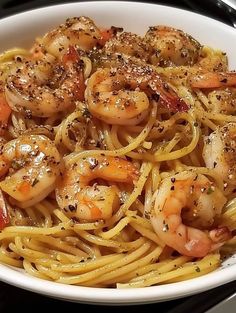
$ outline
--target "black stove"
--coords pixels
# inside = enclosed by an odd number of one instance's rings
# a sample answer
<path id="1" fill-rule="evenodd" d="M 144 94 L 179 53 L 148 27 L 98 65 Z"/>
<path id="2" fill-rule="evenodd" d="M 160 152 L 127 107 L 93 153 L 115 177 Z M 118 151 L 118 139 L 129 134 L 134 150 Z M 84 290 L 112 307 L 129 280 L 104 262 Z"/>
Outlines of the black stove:
<path id="1" fill-rule="evenodd" d="M 0 282 L 0 312 L 8 313 L 20 311 L 24 312 L 43 311 L 48 312 L 48 308 L 59 312 L 63 310 L 71 311 L 76 310 L 83 312 L 87 311 L 97 313 L 98 310 L 104 313 L 112 311 L 118 313 L 121 309 L 130 313 L 134 313 L 138 310 L 145 312 L 176 313 L 203 313 L 209 311 L 208 313 L 218 313 L 223 312 L 228 313 L 232 313 L 236 311 L 236 281 L 230 283 L 197 295 L 176 300 L 147 305 L 115 307 L 90 305 L 66 302 L 59 300 L 53 299 L 14 287 Z M 233 26 L 236 19 L 236 15 L 234 12 L 227 10 L 219 4 L 217 0 L 181 0 L 145 1 L 140 2 L 153 2 L 181 8 L 200 13 L 219 20 L 227 24 Z M 0 0 L 0 18 L 31 9 L 46 6 L 70 2 L 74 1 L 58 0 Z"/>

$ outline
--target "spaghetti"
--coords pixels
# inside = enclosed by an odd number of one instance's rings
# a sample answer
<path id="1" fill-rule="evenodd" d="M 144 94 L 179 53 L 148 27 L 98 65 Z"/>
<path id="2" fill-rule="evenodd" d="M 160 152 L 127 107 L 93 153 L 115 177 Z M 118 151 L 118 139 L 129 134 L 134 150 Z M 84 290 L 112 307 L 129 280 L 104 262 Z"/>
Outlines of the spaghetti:
<path id="1" fill-rule="evenodd" d="M 97 287 L 111 287 L 116 288 L 143 287 L 186 280 L 206 274 L 218 268 L 224 256 L 235 251 L 236 206 L 235 202 L 236 92 L 236 74 L 228 71 L 226 53 L 203 46 L 185 32 L 165 26 L 151 26 L 144 37 L 126 32 L 114 26 L 107 30 L 100 29 L 88 17 L 68 18 L 65 23 L 36 40 L 31 50 L 15 48 L 0 54 L 0 120 L 1 124 L 0 187 L 0 262 L 23 269 L 28 273 L 39 278 L 69 284 Z"/>

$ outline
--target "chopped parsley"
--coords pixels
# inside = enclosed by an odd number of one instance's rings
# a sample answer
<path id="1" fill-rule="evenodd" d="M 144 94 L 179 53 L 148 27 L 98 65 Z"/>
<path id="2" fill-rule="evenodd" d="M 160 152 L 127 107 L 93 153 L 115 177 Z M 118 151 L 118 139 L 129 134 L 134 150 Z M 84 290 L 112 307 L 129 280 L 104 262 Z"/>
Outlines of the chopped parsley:
<path id="1" fill-rule="evenodd" d="M 213 188 L 215 187 L 210 186 L 207 191 L 208 196 L 209 195 L 213 193 L 215 189 Z"/>

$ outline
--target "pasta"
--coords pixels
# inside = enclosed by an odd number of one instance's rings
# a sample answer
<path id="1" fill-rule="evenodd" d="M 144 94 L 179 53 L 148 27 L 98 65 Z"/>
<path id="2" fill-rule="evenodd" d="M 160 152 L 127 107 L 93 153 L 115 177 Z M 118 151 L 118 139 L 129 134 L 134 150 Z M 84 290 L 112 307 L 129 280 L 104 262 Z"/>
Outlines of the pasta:
<path id="1" fill-rule="evenodd" d="M 65 23 L 36 39 L 31 49 L 14 48 L 0 55 L 0 203 L 0 262 L 19 268 L 36 277 L 61 283 L 95 287 L 126 288 L 143 287 L 186 280 L 201 276 L 219 268 L 224 257 L 235 251 L 236 207 L 236 153 L 236 72 L 229 72 L 226 53 L 202 45 L 183 31 L 165 26 L 151 26 L 143 37 L 113 26 L 109 29 L 99 29 L 89 17 L 68 18 Z"/>

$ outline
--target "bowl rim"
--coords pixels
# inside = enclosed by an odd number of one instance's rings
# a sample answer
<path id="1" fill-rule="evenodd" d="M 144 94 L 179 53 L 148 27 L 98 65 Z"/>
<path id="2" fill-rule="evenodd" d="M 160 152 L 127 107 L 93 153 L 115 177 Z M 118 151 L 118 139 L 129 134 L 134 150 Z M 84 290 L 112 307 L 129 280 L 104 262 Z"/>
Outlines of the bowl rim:
<path id="1" fill-rule="evenodd" d="M 172 299 L 190 295 L 208 290 L 236 279 L 236 264 L 231 265 L 223 269 L 222 275 L 217 275 L 222 270 L 217 270 L 203 276 L 186 281 L 169 284 L 141 288 L 119 289 L 98 288 L 67 285 L 54 282 L 48 281 L 30 276 L 26 273 L 9 266 L 0 264 L 0 280 L 13 285 L 27 290 L 62 299 L 89 303 L 112 304 L 117 303 L 122 304 L 130 304 L 147 303 Z M 24 19 L 30 14 L 37 14 L 41 15 L 49 10 L 61 10 L 66 6 L 111 6 L 119 6 L 124 5 L 130 8 L 135 6 L 155 8 L 155 10 L 159 8 L 166 9 L 174 13 L 179 12 L 183 13 L 186 12 L 193 17 L 210 23 L 216 25 L 220 25 L 228 31 L 232 32 L 236 35 L 234 28 L 222 22 L 206 16 L 186 10 L 166 5 L 161 5 L 152 3 L 121 1 L 86 1 L 84 2 L 74 2 L 61 4 L 51 5 L 30 10 L 8 16 L 0 20 L 0 24 L 13 21 L 16 18 Z"/>
<path id="2" fill-rule="evenodd" d="M 87 0 L 80 2 L 79 0 L 77 1 L 67 2 L 48 5 L 47 4 L 41 7 L 41 6 L 37 8 L 31 9 L 25 9 L 24 11 L 7 15 L 6 17 L 0 18 L 0 23 L 3 21 L 14 18 L 18 16 L 22 16 L 25 14 L 33 13 L 36 11 L 42 11 L 54 9 L 58 7 L 71 6 L 77 5 L 81 6 L 92 5 L 97 5 L 101 6 L 108 5 L 126 5 L 135 7 L 136 6 L 144 6 L 165 8 L 169 8 L 170 10 L 182 12 L 189 12 L 187 13 L 193 16 L 198 16 L 199 18 L 203 18 L 204 20 L 208 20 L 215 23 L 220 24 L 232 31 L 236 29 L 232 26 L 227 24 L 221 21 L 200 13 L 194 12 L 189 9 L 185 9 L 176 7 L 174 5 L 162 4 L 133 0 L 135 1 L 109 0 L 104 0 L 100 1 L 92 0 Z"/>
<path id="3" fill-rule="evenodd" d="M 100 288 L 79 286 L 62 284 L 55 282 L 46 280 L 31 276 L 23 271 L 7 265 L 0 264 L 0 280 L 11 285 L 30 291 L 66 300 L 83 302 L 88 303 L 105 304 L 132 304 L 147 303 L 175 299 L 192 295 L 196 293 L 203 292 L 230 282 L 236 280 L 236 264 L 235 264 L 223 269 L 224 272 L 222 276 L 216 274 L 221 270 L 216 270 L 208 274 L 192 279 L 186 281 L 147 287 L 137 288 L 126 288 L 122 289 L 108 288 Z M 231 275 L 234 270 L 235 274 Z M 22 281 L 24 281 L 24 285 L 22 285 Z"/>

